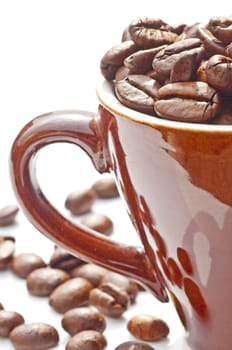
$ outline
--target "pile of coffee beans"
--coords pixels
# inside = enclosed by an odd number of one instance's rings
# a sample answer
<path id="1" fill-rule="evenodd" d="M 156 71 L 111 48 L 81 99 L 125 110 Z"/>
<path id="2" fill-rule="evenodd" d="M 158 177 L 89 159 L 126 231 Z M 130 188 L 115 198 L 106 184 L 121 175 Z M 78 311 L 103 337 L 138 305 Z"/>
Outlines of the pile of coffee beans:
<path id="1" fill-rule="evenodd" d="M 123 315 L 132 305 L 136 303 L 138 294 L 144 292 L 143 287 L 133 280 L 92 263 L 88 263 L 71 254 L 65 249 L 55 245 L 47 262 L 35 252 L 24 252 L 16 255 L 16 239 L 10 235 L 0 235 L 0 271 L 6 271 L 25 281 L 26 290 L 29 294 L 38 298 L 46 298 L 49 307 L 60 316 L 60 325 L 68 336 L 65 346 L 65 350 L 89 350 L 93 349 L 100 350 L 106 348 L 108 341 L 104 333 L 107 328 L 107 322 L 108 318 L 123 320 Z M 45 350 L 57 346 L 60 340 L 60 336 L 56 327 L 42 320 L 30 323 L 18 312 L 4 309 L 4 305 L 0 302 L 0 338 L 8 338 L 12 345 L 17 350 Z M 152 315 L 135 315 L 127 321 L 127 330 L 134 340 L 122 342 L 115 350 L 150 350 L 155 349 L 146 341 L 157 341 L 168 337 L 169 327 L 164 321 Z M 74 191 L 68 195 L 64 201 L 64 206 L 72 215 L 81 219 L 87 215 L 92 215 L 93 205 L 98 199 L 118 198 L 118 192 L 113 178 L 101 176 L 90 188 Z M 8 206 L 0 212 L 0 221 L 9 227 L 15 223 L 16 215 L 19 210 L 16 206 Z M 89 227 L 96 229 L 104 234 L 110 234 L 105 228 L 106 218 L 111 221 L 106 215 L 98 214 L 102 221 L 95 226 L 91 224 Z"/>
<path id="2" fill-rule="evenodd" d="M 120 43 L 110 48 L 101 59 L 100 68 L 105 79 L 112 81 L 115 93 L 120 102 L 130 108 L 144 113 L 166 119 L 184 122 L 221 124 L 232 124 L 232 17 L 219 16 L 210 18 L 207 24 L 200 23 L 171 25 L 158 18 L 139 18 L 134 20 L 124 29 Z"/>

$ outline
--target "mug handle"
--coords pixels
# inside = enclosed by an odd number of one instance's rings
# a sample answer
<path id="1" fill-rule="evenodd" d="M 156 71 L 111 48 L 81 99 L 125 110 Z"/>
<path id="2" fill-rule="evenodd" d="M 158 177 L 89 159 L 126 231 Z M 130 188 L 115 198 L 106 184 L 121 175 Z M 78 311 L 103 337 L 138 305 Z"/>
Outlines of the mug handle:
<path id="1" fill-rule="evenodd" d="M 98 126 L 98 117 L 95 113 L 73 110 L 60 111 L 53 112 L 41 115 L 35 118 L 26 125 L 17 136 L 12 146 L 10 158 L 10 170 L 13 188 L 22 209 L 31 223 L 42 233 L 57 244 L 64 247 L 74 255 L 78 255 L 83 260 L 90 261 L 137 280 L 144 285 L 149 288 L 158 299 L 163 302 L 167 301 L 167 294 L 160 277 L 159 268 L 152 265 L 144 249 L 139 247 L 122 244 L 105 237 L 93 230 L 78 224 L 74 224 L 59 213 L 52 205 L 44 195 L 38 183 L 36 176 L 36 155 L 40 149 L 49 144 L 60 142 L 65 142 L 74 144 L 83 149 L 90 158 L 99 173 L 109 172 L 109 166 L 104 155 L 104 146 L 100 134 Z"/>

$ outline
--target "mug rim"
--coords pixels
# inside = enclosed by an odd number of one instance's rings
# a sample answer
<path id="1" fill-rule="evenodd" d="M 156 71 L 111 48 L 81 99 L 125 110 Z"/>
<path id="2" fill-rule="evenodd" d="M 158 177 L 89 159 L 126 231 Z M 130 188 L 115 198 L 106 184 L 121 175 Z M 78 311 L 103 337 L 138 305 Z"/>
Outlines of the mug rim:
<path id="1" fill-rule="evenodd" d="M 230 133 L 232 132 L 232 125 L 207 124 L 195 123 L 176 121 L 165 119 L 150 115 L 131 109 L 120 102 L 114 94 L 113 89 L 112 83 L 101 77 L 96 87 L 96 92 L 98 99 L 103 106 L 112 113 L 118 115 L 123 118 L 129 119 L 143 124 L 148 124 L 154 127 L 161 127 L 171 129 L 186 130 L 202 132 L 205 131 L 209 132 Z"/>

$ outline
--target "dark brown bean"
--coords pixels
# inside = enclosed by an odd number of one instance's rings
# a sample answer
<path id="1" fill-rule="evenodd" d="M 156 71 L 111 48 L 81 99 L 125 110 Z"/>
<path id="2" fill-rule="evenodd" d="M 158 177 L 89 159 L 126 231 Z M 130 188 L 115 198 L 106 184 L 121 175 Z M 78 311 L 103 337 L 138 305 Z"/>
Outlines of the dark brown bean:
<path id="1" fill-rule="evenodd" d="M 7 205 L 0 209 L 0 226 L 5 226 L 12 225 L 15 221 L 15 219 L 17 215 L 19 210 L 18 206 L 14 205 Z"/>
<path id="2" fill-rule="evenodd" d="M 66 249 L 57 246 L 56 245 L 53 253 L 50 258 L 49 263 L 50 266 L 54 268 L 63 269 L 61 270 L 69 271 L 74 268 L 84 263 L 82 260 L 76 257 L 69 253 Z"/>
<path id="3" fill-rule="evenodd" d="M 165 44 L 169 44 L 173 42 L 177 39 L 177 34 L 171 31 L 171 27 L 166 23 L 160 19 L 154 18 L 141 17 L 134 20 L 130 23 L 129 28 L 129 32 L 132 39 L 138 46 L 144 48 L 148 48 L 157 47 Z"/>
<path id="4" fill-rule="evenodd" d="M 67 343 L 65 349 L 66 350 L 101 350 L 105 348 L 107 344 L 107 341 L 103 334 L 99 332 L 92 330 L 86 330 L 81 332 L 80 332 L 72 337 Z"/>
<path id="5" fill-rule="evenodd" d="M 121 65 L 122 67 L 124 59 L 134 52 L 136 51 L 137 47 L 133 40 L 126 40 L 128 41 L 123 41 L 123 42 L 110 48 L 104 55 L 101 60 L 100 65 L 100 69 L 103 76 L 108 80 L 113 80 L 116 72 Z"/>
<path id="6" fill-rule="evenodd" d="M 102 333 L 105 330 L 106 326 L 106 321 L 104 315 L 95 309 L 91 307 L 78 307 L 80 308 L 75 308 L 68 311 L 63 315 L 61 322 L 63 328 L 71 335 L 73 335 L 84 330 L 94 330 Z"/>
<path id="7" fill-rule="evenodd" d="M 63 283 L 69 279 L 70 279 L 70 275 L 66 272 L 64 270 L 48 267 L 42 267 L 44 268 L 39 268 L 32 271 L 27 277 L 27 282 L 26 280 L 27 288 L 30 294 L 38 296 L 48 296 L 52 293 L 55 288 Z"/>
<path id="8" fill-rule="evenodd" d="M 4 310 L 4 307 L 2 303 L 0 303 L 0 310 Z"/>
<path id="9" fill-rule="evenodd" d="M 198 26 L 198 31 L 197 29 L 198 36 L 201 40 L 209 56 L 212 55 L 217 54 L 224 55 L 225 53 L 225 47 L 223 43 L 219 40 L 204 26 Z"/>
<path id="10" fill-rule="evenodd" d="M 228 44 L 232 42 L 232 17 L 230 16 L 225 17 L 223 16 L 213 16 L 215 17 L 211 17 L 208 23 L 208 28 L 212 33 L 216 37 L 225 44 Z"/>
<path id="11" fill-rule="evenodd" d="M 8 268 L 10 263 L 13 258 L 15 250 L 15 240 L 13 237 L 7 236 L 1 236 L 0 239 L 0 270 L 3 270 Z"/>
<path id="12" fill-rule="evenodd" d="M 128 331 L 135 337 L 141 340 L 150 341 L 157 341 L 167 337 L 169 333 L 169 328 L 166 322 L 161 319 L 149 314 L 138 314 L 129 319 L 127 326 Z"/>
<path id="13" fill-rule="evenodd" d="M 88 304 L 89 298 L 89 294 L 93 286 L 89 281 L 85 279 L 80 277 L 75 277 L 77 278 L 72 278 L 63 283 L 57 287 L 55 289 L 49 296 L 49 303 L 52 308 L 59 313 L 64 313 L 70 309 L 74 308 Z"/>
<path id="14" fill-rule="evenodd" d="M 14 311 L 0 310 L 0 337 L 8 337 L 9 333 L 17 326 L 24 323 L 24 319 L 22 315 L 17 312 Z"/>
<path id="15" fill-rule="evenodd" d="M 15 256 L 12 260 L 11 265 L 11 269 L 18 277 L 23 278 L 27 278 L 28 275 L 34 270 L 38 268 L 44 267 L 47 265 L 46 264 L 42 257 L 35 253 L 31 253 L 24 252 L 26 253 L 21 253 Z"/>
<path id="16" fill-rule="evenodd" d="M 112 176 L 106 176 L 102 175 L 102 177 L 94 182 L 92 186 L 92 187 L 96 193 L 98 198 L 112 198 L 119 197 L 119 195 L 115 180 Z"/>
<path id="17" fill-rule="evenodd" d="M 65 207 L 74 215 L 81 215 L 90 211 L 96 199 L 96 192 L 92 189 L 84 189 L 82 190 L 72 191 L 67 197 L 65 201 Z"/>
<path id="18" fill-rule="evenodd" d="M 117 273 L 111 271 L 107 271 L 105 274 L 102 279 L 102 283 L 112 283 L 117 286 L 126 291 L 129 297 L 131 302 L 134 303 L 138 294 L 139 290 L 138 284 L 133 280 Z"/>
<path id="19" fill-rule="evenodd" d="M 73 277 L 82 277 L 86 279 L 95 287 L 97 287 L 102 281 L 107 271 L 106 269 L 95 264 L 89 263 L 88 263 L 77 267 L 70 271 L 70 275 Z"/>
<path id="20" fill-rule="evenodd" d="M 125 342 L 120 344 L 113 350 L 155 350 L 152 346 L 147 343 L 135 341 L 127 341 Z"/>
<path id="21" fill-rule="evenodd" d="M 209 59 L 206 65 L 205 72 L 207 80 L 208 83 L 214 88 L 219 91 L 223 92 L 227 95 L 232 93 L 232 59 L 228 57 L 220 55 L 214 55 L 209 58 Z"/>
<path id="22" fill-rule="evenodd" d="M 11 341 L 13 345 L 16 350 L 43 350 L 48 349 L 57 345 L 59 341 L 59 335 L 56 329 L 52 325 L 45 323 L 30 323 L 24 324 L 18 326 L 13 329 L 9 336 Z"/>
<path id="23" fill-rule="evenodd" d="M 117 318 L 121 317 L 123 313 L 127 310 L 129 303 L 129 298 L 128 294 L 124 290 L 117 286 L 112 283 L 104 283 L 98 287 L 91 290 L 89 296 L 89 302 L 105 315 L 113 318 Z"/>
<path id="24" fill-rule="evenodd" d="M 222 106 L 221 98 L 217 91 L 204 82 L 197 82 L 186 82 L 166 84 L 159 89 L 159 100 L 155 101 L 154 107 L 157 114 L 161 117 L 172 120 L 188 122 L 207 122 L 213 119 L 220 113 Z"/>
<path id="25" fill-rule="evenodd" d="M 95 230 L 100 233 L 107 235 L 109 235 L 113 232 L 113 228 L 114 226 L 113 222 L 109 217 L 109 216 L 103 214 L 91 212 L 91 213 L 84 215 L 80 220 L 80 222 L 81 224 L 86 226 L 91 229 Z"/>

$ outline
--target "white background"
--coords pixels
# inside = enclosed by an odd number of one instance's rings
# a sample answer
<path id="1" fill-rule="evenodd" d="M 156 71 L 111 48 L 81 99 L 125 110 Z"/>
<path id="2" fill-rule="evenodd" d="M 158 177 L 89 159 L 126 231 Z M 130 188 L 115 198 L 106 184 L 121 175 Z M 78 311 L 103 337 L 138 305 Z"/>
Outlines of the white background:
<path id="1" fill-rule="evenodd" d="M 182 22 L 189 23 L 204 22 L 214 15 L 231 15 L 231 1 L 214 2 L 210 1 L 199 2 L 191 1 L 133 1 L 87 0 L 83 1 L 63 0 L 0 0 L 0 207 L 17 203 L 11 185 L 9 174 L 9 156 L 11 144 L 19 131 L 28 121 L 40 114 L 54 110 L 67 109 L 97 110 L 97 103 L 95 88 L 99 73 L 99 64 L 101 57 L 107 49 L 120 42 L 122 31 L 137 16 L 159 17 L 171 24 Z M 92 167 L 87 157 L 75 147 L 68 145 L 56 145 L 43 150 L 38 159 L 38 176 L 42 187 L 51 201 L 62 211 L 65 197 L 72 190 L 89 186 L 100 176 Z M 64 349 L 69 336 L 61 329 L 60 322 L 61 316 L 55 313 L 48 305 L 47 300 L 30 296 L 26 290 L 25 281 L 17 278 L 10 272 L 0 272 L 0 300 L 8 310 L 14 310 L 22 313 L 27 322 L 49 322 L 56 326 L 60 333 L 60 342 L 56 350 Z M 127 318 L 138 312 L 150 312 L 165 319 L 170 324 L 170 337 L 165 341 L 154 345 L 157 350 L 180 349 L 183 336 L 183 330 L 170 305 L 162 305 L 147 293 L 142 293 L 136 305 L 127 312 L 122 320 L 107 320 L 108 324 L 106 335 L 108 342 L 108 349 L 112 349 L 118 344 L 131 338 L 126 329 Z M 36 231 L 20 211 L 15 227 L 0 228 L 0 234 L 13 234 L 16 239 L 16 253 L 25 252 L 36 252 L 47 260 L 53 250 L 53 243 Z M 95 207 L 96 211 L 107 213 L 115 222 L 114 236 L 119 240 L 137 243 L 133 229 L 119 199 L 110 202 L 98 202 Z M 13 349 L 9 341 L 0 338 L 0 349 L 9 350 Z M 183 344 L 183 349 L 188 349 Z"/>

